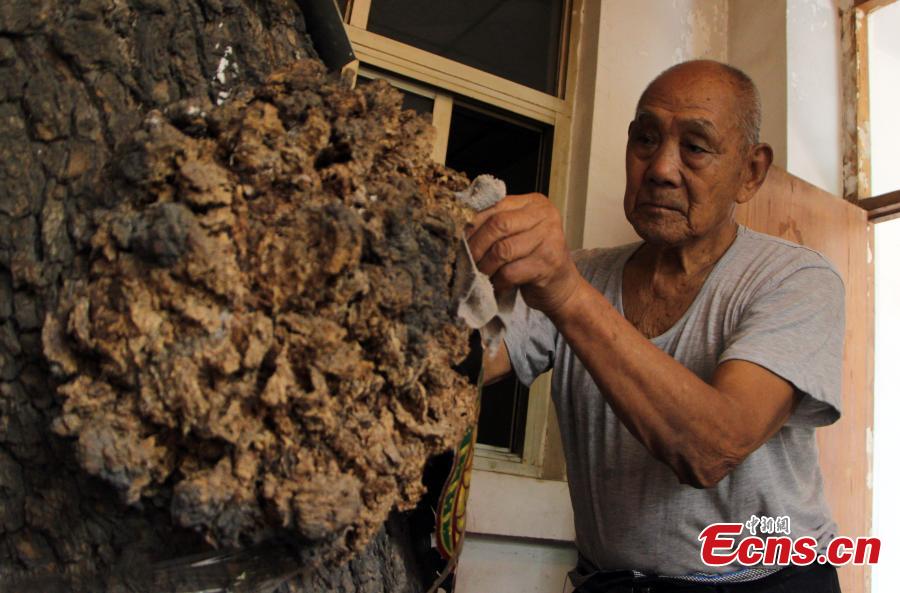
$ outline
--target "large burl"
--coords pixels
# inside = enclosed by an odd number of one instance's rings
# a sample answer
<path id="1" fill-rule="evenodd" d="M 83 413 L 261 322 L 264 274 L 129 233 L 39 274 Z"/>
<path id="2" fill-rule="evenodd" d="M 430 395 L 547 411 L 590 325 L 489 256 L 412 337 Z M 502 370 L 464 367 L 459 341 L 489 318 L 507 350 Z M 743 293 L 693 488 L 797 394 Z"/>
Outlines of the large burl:
<path id="1" fill-rule="evenodd" d="M 74 439 L 82 468 L 116 486 L 129 504 L 166 506 L 177 524 L 201 530 L 213 544 L 238 545 L 288 531 L 322 546 L 335 560 L 365 546 L 393 508 L 410 509 L 420 496 L 423 465 L 431 455 L 454 447 L 474 415 L 475 390 L 450 367 L 466 357 L 468 330 L 450 312 L 450 289 L 461 228 L 470 214 L 453 199 L 466 178 L 429 161 L 432 127 L 409 111 L 400 111 L 400 96 L 383 82 L 353 90 L 325 75 L 317 61 L 304 61 L 218 107 L 189 101 L 149 115 L 132 142 L 122 150 L 111 173 L 104 207 L 95 211 L 88 266 L 68 280 L 58 308 L 49 314 L 44 331 L 44 352 L 64 381 L 59 390 L 64 402 L 53 429 Z"/>

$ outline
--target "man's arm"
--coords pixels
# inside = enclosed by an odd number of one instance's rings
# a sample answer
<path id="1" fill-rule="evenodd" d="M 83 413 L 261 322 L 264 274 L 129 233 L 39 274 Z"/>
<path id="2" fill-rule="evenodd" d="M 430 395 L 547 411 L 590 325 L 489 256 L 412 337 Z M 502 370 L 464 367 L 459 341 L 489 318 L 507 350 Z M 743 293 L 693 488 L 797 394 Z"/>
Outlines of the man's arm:
<path id="1" fill-rule="evenodd" d="M 483 356 L 483 385 L 487 386 L 504 379 L 512 373 L 512 368 L 507 348 L 502 339 L 496 352 L 492 356 L 486 349 Z"/>
<path id="2" fill-rule="evenodd" d="M 709 384 L 655 346 L 618 313 L 605 298 L 580 276 L 566 250 L 559 214 L 546 198 L 536 195 L 509 197 L 475 217 L 469 241 L 473 256 L 499 291 L 519 285 L 527 304 L 544 312 L 554 323 L 602 391 L 611 407 L 630 432 L 657 458 L 669 465 L 681 481 L 697 487 L 712 487 L 785 424 L 799 398 L 790 382 L 751 362 L 736 360 L 722 363 Z"/>
<path id="3" fill-rule="evenodd" d="M 618 313 L 600 293 L 585 282 L 568 302 L 550 317 L 605 395 L 609 404 L 626 427 L 655 457 L 668 465 L 682 482 L 697 487 L 712 487 L 727 475 L 744 459 L 777 432 L 789 418 L 799 398 L 791 384 L 763 367 L 741 360 L 726 361 L 717 368 L 711 382 L 707 383 L 649 341 Z"/>

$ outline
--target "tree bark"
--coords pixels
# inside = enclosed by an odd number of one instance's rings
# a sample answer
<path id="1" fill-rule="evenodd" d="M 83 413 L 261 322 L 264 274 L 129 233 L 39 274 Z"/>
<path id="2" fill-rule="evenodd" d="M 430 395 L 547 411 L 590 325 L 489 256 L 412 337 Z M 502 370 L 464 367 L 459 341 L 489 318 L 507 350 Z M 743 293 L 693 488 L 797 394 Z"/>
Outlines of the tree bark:
<path id="1" fill-rule="evenodd" d="M 299 58 L 314 55 L 300 7 L 290 0 L 5 0 L 0 6 L 0 590 L 15 580 L 40 577 L 41 591 L 110 590 L 108 575 L 125 572 L 134 560 L 149 555 L 165 558 L 207 550 L 196 534 L 173 527 L 166 513 L 151 507 L 140 509 L 123 505 L 111 487 L 79 470 L 69 444 L 53 434 L 48 426 L 58 407 L 55 388 L 42 355 L 41 332 L 45 313 L 56 302 L 63 272 L 76 264 L 76 249 L 89 231 L 85 210 L 116 147 L 127 139 L 148 111 L 185 98 L 206 95 L 215 103 L 228 97 L 236 85 L 261 82 L 269 73 Z M 320 571 L 282 586 L 282 590 L 383 592 L 425 591 L 435 574 L 413 550 L 417 536 L 408 517 L 394 516 L 363 554 L 338 570 Z"/>

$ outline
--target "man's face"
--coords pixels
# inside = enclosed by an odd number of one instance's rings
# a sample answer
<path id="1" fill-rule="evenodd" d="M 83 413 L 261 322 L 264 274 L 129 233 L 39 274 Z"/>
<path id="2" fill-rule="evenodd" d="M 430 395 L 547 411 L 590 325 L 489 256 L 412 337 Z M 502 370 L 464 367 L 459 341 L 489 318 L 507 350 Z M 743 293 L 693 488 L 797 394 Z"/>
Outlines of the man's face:
<path id="1" fill-rule="evenodd" d="M 626 217 L 641 237 L 647 242 L 671 245 L 682 245 L 714 233 L 731 220 L 735 200 L 740 191 L 741 175 L 745 157 L 737 116 L 738 101 L 730 84 L 717 73 L 701 67 L 686 66 L 666 75 L 650 87 L 639 104 L 635 120 L 630 124 L 626 156 L 627 181 L 624 202 Z"/>

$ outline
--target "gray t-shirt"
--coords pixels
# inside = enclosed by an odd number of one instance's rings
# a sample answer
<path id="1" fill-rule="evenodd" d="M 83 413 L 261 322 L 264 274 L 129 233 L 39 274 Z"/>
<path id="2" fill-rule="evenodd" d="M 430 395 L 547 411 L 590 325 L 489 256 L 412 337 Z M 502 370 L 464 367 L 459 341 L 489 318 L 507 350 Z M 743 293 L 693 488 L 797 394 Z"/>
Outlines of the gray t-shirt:
<path id="1" fill-rule="evenodd" d="M 734 243 L 716 264 L 692 305 L 670 329 L 651 342 L 708 382 L 718 364 L 737 358 L 759 364 L 792 383 L 803 394 L 799 405 L 784 427 L 713 488 L 699 489 L 680 483 L 671 469 L 653 457 L 621 423 L 580 361 L 545 315 L 527 307 L 519 296 L 505 338 L 514 370 L 521 381 L 529 386 L 538 375 L 552 368 L 552 390 L 562 433 L 579 551 L 590 562 L 602 570 L 629 569 L 651 574 L 677 576 L 738 570 L 740 565 L 714 569 L 701 563 L 698 534 L 713 522 L 745 523 L 753 517 L 790 517 L 791 537 L 813 536 L 823 548 L 837 533 L 824 497 L 814 429 L 834 422 L 839 418 L 844 320 L 844 284 L 829 262 L 816 251 L 740 227 Z M 637 243 L 617 248 L 576 252 L 576 265 L 583 276 L 622 314 L 622 274 L 625 263 L 641 244 Z"/>

